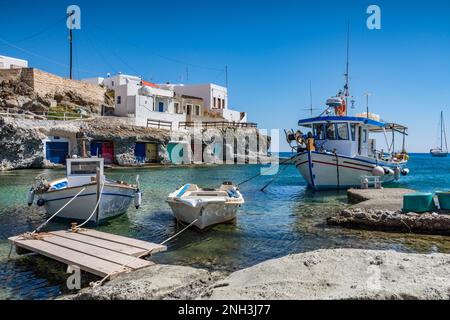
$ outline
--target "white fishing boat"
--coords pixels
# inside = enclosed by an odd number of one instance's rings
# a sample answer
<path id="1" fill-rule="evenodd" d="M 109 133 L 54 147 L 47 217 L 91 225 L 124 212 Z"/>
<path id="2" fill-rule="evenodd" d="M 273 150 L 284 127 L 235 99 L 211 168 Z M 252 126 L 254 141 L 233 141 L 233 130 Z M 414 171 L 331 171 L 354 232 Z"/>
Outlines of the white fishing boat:
<path id="1" fill-rule="evenodd" d="M 88 158 L 76 158 L 66 159 L 66 177 L 59 179 L 48 181 L 42 177 L 37 177 L 34 185 L 31 189 L 28 195 L 28 205 L 35 203 L 39 206 L 44 206 L 48 214 L 53 216 L 57 213 L 56 217 L 63 218 L 93 222 L 98 223 L 106 219 L 113 218 L 126 212 L 133 200 L 137 209 L 140 205 L 141 201 L 141 194 L 138 185 L 134 185 L 121 181 L 114 181 L 106 178 L 104 174 L 104 163 L 103 158 L 94 157 Z"/>
<path id="2" fill-rule="evenodd" d="M 443 112 L 441 112 L 440 125 L 440 147 L 435 148 L 430 150 L 431 155 L 434 157 L 447 157 L 448 155 L 448 147 L 446 134 L 444 122 Z"/>
<path id="3" fill-rule="evenodd" d="M 236 186 L 229 182 L 225 182 L 217 189 L 203 189 L 194 184 L 187 184 L 169 195 L 167 201 L 172 210 L 175 217 L 178 221 L 184 224 L 192 224 L 198 228 L 201 229 L 214 225 L 233 221 L 236 217 L 237 210 L 244 202 L 244 198 Z"/>

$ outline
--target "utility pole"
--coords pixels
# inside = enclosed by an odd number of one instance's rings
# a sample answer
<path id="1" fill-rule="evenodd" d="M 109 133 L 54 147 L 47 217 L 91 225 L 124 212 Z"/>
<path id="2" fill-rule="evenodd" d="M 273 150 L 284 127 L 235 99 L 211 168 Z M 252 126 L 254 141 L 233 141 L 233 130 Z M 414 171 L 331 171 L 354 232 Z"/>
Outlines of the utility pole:
<path id="1" fill-rule="evenodd" d="M 364 94 L 366 97 L 366 107 L 367 119 L 369 119 L 369 96 L 372 94 L 369 92 L 365 92 Z"/>
<path id="2" fill-rule="evenodd" d="M 75 13 L 75 11 L 72 11 L 72 12 L 68 14 L 68 17 L 70 22 L 69 33 L 70 51 L 70 79 L 73 79 L 73 31 L 72 18 L 71 18 Z"/>

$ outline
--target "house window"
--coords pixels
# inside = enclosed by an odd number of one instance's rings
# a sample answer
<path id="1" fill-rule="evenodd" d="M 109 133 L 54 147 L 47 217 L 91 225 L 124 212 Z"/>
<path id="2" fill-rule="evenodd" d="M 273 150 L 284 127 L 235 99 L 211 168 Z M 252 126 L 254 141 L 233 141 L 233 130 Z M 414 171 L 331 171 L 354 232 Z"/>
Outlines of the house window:
<path id="1" fill-rule="evenodd" d="M 187 105 L 187 115 L 191 115 L 192 113 L 192 105 Z"/>
<path id="2" fill-rule="evenodd" d="M 178 102 L 175 102 L 174 105 L 175 109 L 175 113 L 180 114 L 182 113 L 180 109 L 180 106 Z"/>
<path id="3" fill-rule="evenodd" d="M 117 96 L 117 104 L 121 104 L 121 96 Z"/>
<path id="4" fill-rule="evenodd" d="M 200 116 L 200 107 L 201 106 L 197 105 L 195 107 L 195 114 L 196 116 Z"/>
<path id="5" fill-rule="evenodd" d="M 217 99 L 218 98 L 214 97 L 214 102 L 213 107 L 216 108 L 217 108 Z"/>
<path id="6" fill-rule="evenodd" d="M 225 109 L 225 99 L 222 99 L 222 109 Z"/>
<path id="7" fill-rule="evenodd" d="M 160 112 L 164 112 L 164 102 L 159 102 L 158 107 L 158 111 Z"/>
<path id="8" fill-rule="evenodd" d="M 112 83 L 112 86 L 114 86 L 114 81 L 110 82 Z"/>

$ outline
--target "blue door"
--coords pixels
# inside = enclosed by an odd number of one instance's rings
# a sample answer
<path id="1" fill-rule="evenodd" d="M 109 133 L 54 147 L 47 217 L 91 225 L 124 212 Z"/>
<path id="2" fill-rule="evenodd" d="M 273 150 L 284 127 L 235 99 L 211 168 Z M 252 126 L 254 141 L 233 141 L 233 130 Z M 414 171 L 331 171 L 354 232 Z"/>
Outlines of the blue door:
<path id="1" fill-rule="evenodd" d="M 101 156 L 102 154 L 102 143 L 100 142 L 91 142 L 90 147 L 90 152 L 91 156 Z"/>
<path id="2" fill-rule="evenodd" d="M 146 159 L 146 143 L 136 143 L 135 146 L 135 153 L 136 161 L 140 163 L 145 163 Z"/>
<path id="3" fill-rule="evenodd" d="M 159 112 L 164 112 L 164 103 L 163 102 L 159 102 Z"/>
<path id="4" fill-rule="evenodd" d="M 68 142 L 46 142 L 46 159 L 51 162 L 57 164 L 65 164 L 65 161 L 68 155 Z"/>

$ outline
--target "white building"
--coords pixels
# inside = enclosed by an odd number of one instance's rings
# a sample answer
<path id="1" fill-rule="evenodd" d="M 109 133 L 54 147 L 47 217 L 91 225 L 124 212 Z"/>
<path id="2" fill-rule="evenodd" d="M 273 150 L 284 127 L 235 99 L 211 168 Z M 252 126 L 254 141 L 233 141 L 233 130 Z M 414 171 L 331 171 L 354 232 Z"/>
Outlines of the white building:
<path id="1" fill-rule="evenodd" d="M 11 57 L 4 56 L 0 55 L 0 69 L 8 69 L 23 68 L 27 68 L 28 66 L 28 61 Z"/>
<path id="2" fill-rule="evenodd" d="M 227 88 L 211 83 L 206 84 L 165 84 L 159 86 L 172 90 L 177 93 L 202 98 L 204 102 L 204 107 L 212 113 L 219 114 L 227 121 L 234 122 L 247 122 L 247 117 L 246 113 L 232 110 L 228 108 L 228 97 Z"/>
<path id="3" fill-rule="evenodd" d="M 160 85 L 145 81 L 141 77 L 119 74 L 112 77 L 102 78 L 90 78 L 81 80 L 85 82 L 104 86 L 114 91 L 115 105 L 114 113 L 116 116 L 134 118 L 136 125 L 143 126 L 147 126 L 147 121 L 150 120 L 154 123 L 160 121 L 170 122 L 173 129 L 179 128 L 179 122 L 206 121 L 216 121 L 243 122 L 247 122 L 247 117 L 246 113 L 228 109 L 228 99 L 227 88 L 213 84 L 188 85 L 178 84 L 166 84 Z"/>

